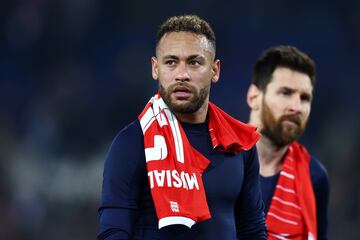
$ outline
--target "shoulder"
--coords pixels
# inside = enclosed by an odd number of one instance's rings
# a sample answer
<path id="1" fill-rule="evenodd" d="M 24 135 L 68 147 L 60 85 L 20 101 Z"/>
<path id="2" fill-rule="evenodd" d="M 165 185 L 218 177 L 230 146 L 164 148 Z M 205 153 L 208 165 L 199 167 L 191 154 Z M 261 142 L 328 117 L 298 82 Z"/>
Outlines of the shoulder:
<path id="1" fill-rule="evenodd" d="M 134 121 L 130 123 L 118 132 L 113 141 L 111 147 L 112 148 L 119 146 L 134 146 L 138 145 L 142 146 L 143 142 L 143 136 L 140 124 L 138 120 L 134 120 Z"/>
<path id="2" fill-rule="evenodd" d="M 111 145 L 108 151 L 104 165 L 103 178 L 102 207 L 109 206 L 113 206 L 131 208 L 137 204 L 138 198 L 137 199 L 138 193 L 141 189 L 144 180 L 146 176 L 146 169 L 142 133 L 139 122 L 135 120 L 118 132 Z"/>
<path id="3" fill-rule="evenodd" d="M 257 149 L 255 144 L 253 147 L 248 150 L 247 150 L 243 152 L 244 155 L 243 160 L 244 158 L 244 163 L 245 167 L 250 168 L 255 168 L 255 169 L 259 167 L 259 163 Z"/>
<path id="4" fill-rule="evenodd" d="M 113 166 L 113 164 L 124 164 L 121 162 L 126 162 L 127 159 L 132 158 L 132 159 L 136 158 L 140 159 L 143 158 L 144 152 L 143 154 L 144 147 L 142 131 L 138 120 L 135 120 L 129 124 L 118 132 L 118 133 L 113 140 L 111 145 L 108 151 L 106 165 L 110 165 Z"/>
<path id="5" fill-rule="evenodd" d="M 312 156 L 311 155 L 310 164 L 310 172 L 312 181 L 315 188 L 328 188 L 329 183 L 329 179 L 327 171 L 324 165 L 317 159 Z"/>
<path id="6" fill-rule="evenodd" d="M 137 135 L 141 137 L 142 137 L 142 132 L 139 120 L 136 119 L 120 130 L 118 134 L 117 133 L 117 137 L 119 136 L 128 135 L 132 136 Z"/>
<path id="7" fill-rule="evenodd" d="M 326 169 L 324 165 L 316 158 L 312 156 L 311 155 L 310 164 L 310 169 L 311 177 L 316 179 L 323 178 L 328 178 L 328 174 Z"/>
<path id="8" fill-rule="evenodd" d="M 244 151 L 244 156 L 245 158 L 250 160 L 253 161 L 254 159 L 258 160 L 258 155 L 256 145 L 252 146 L 249 150 Z"/>

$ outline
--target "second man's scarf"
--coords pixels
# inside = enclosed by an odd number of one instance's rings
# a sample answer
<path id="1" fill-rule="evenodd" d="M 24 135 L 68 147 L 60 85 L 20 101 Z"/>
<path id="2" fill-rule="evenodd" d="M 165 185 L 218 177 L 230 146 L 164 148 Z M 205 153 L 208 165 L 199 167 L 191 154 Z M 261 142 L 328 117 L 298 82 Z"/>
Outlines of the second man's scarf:
<path id="1" fill-rule="evenodd" d="M 310 156 L 305 147 L 296 142 L 292 142 L 289 147 L 287 154 L 284 159 L 283 164 L 266 219 L 268 227 L 268 239 L 271 240 L 277 239 L 306 240 L 317 240 L 317 229 L 316 206 L 309 168 Z"/>

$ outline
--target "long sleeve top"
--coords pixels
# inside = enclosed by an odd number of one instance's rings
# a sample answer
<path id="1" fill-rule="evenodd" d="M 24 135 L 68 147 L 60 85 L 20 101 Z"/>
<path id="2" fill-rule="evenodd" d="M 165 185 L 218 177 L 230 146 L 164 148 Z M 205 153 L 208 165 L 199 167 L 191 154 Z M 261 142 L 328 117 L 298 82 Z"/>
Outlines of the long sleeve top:
<path id="1" fill-rule="evenodd" d="M 318 232 L 318 240 L 327 240 L 328 238 L 327 234 L 328 218 L 328 212 L 327 214 L 330 188 L 329 180 L 328 175 L 323 165 L 315 158 L 311 157 L 310 164 L 310 174 L 316 201 L 317 220 Z M 265 213 L 267 214 L 271 201 L 279 175 L 277 174 L 273 176 L 267 177 L 260 176 L 262 195 L 264 201 L 265 207 Z"/>
<path id="2" fill-rule="evenodd" d="M 249 239 L 253 240 L 260 239 L 266 239 L 266 225 L 264 217 L 259 178 L 259 165 L 256 148 L 236 154 L 232 154 L 216 151 L 212 146 L 207 123 L 197 124 L 182 123 L 183 128 L 192 146 L 210 160 L 210 164 L 202 176 L 209 208 L 212 219 L 196 223 L 191 229 L 181 225 L 175 225 L 158 229 L 158 221 L 150 191 L 147 174 L 142 131 L 137 119 L 121 131 L 114 140 L 111 146 L 105 163 L 103 177 L 102 198 L 99 210 L 100 218 L 99 240 L 142 239 L 195 239 L 206 240 Z"/>

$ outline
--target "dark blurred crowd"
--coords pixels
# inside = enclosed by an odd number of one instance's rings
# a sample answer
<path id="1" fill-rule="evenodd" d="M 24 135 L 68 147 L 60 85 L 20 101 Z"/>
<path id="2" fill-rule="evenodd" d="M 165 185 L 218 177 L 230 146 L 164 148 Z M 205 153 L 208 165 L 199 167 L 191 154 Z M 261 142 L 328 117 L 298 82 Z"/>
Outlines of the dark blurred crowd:
<path id="1" fill-rule="evenodd" d="M 245 100 L 245 94 L 250 81 L 252 65 L 262 50 L 274 45 L 291 44 L 303 50 L 316 60 L 318 72 L 314 103 L 308 129 L 302 141 L 328 169 L 331 183 L 329 236 L 333 239 L 360 239 L 360 161 L 359 132 L 360 112 L 360 59 L 360 1 L 310 1 L 294 2 L 257 0 L 246 3 L 230 1 L 219 6 L 219 1 L 195 1 L 165 2 L 140 1 L 52 0 L 14 0 L 0 2 L 0 239 L 24 240 L 29 239 L 94 239 L 97 233 L 97 208 L 99 204 L 103 165 L 108 148 L 116 132 L 136 117 L 157 87 L 151 77 L 150 58 L 153 54 L 157 27 L 169 16 L 188 13 L 199 14 L 211 23 L 217 35 L 217 55 L 222 61 L 222 70 L 219 84 L 213 87 L 211 100 L 242 121 L 247 121 L 248 110 Z"/>

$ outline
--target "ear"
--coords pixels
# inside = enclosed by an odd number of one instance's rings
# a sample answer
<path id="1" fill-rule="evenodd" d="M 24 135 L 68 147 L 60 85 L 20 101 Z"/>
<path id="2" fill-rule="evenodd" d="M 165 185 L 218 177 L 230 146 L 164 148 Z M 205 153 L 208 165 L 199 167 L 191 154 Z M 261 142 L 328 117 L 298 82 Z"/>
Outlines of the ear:
<path id="1" fill-rule="evenodd" d="M 214 83 L 218 82 L 220 75 L 220 61 L 221 60 L 217 59 L 213 62 L 212 66 L 212 70 L 211 71 L 212 75 L 211 82 Z"/>
<path id="2" fill-rule="evenodd" d="M 262 96 L 262 92 L 258 87 L 253 84 L 251 84 L 248 90 L 247 95 L 247 102 L 250 108 L 255 111 L 260 109 L 260 105 Z"/>
<path id="3" fill-rule="evenodd" d="M 158 61 L 156 57 L 154 55 L 151 59 L 152 69 L 152 76 L 154 80 L 158 80 Z"/>

